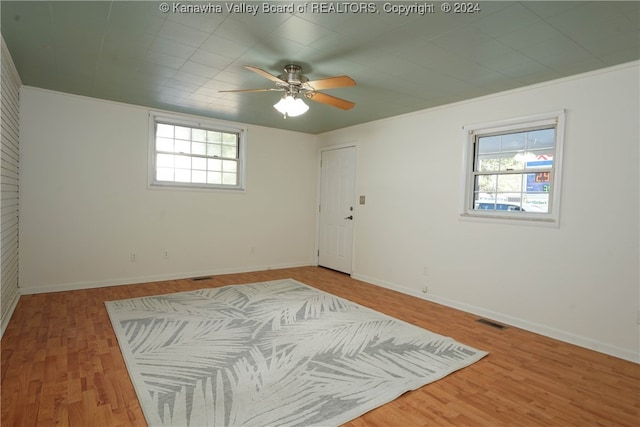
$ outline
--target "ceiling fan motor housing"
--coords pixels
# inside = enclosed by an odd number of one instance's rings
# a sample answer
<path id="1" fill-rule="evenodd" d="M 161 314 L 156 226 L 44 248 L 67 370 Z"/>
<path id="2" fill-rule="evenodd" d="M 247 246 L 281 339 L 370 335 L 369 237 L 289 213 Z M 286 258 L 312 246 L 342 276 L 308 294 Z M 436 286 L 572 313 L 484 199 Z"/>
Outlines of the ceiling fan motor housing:
<path id="1" fill-rule="evenodd" d="M 277 77 L 284 81 L 288 82 L 289 86 L 296 85 L 294 86 L 299 86 L 310 80 L 306 76 L 302 75 L 302 69 L 299 65 L 293 64 L 289 64 L 284 67 L 285 73 Z"/>

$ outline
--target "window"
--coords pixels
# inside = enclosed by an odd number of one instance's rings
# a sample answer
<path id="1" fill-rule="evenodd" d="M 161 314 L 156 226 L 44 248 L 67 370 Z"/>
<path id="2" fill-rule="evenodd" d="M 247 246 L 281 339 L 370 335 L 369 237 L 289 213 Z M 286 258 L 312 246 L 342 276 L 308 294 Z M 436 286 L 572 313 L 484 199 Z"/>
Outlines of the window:
<path id="1" fill-rule="evenodd" d="M 464 127 L 466 131 L 465 146 L 465 187 L 462 214 L 466 218 L 502 219 L 547 222 L 557 224 L 559 215 L 560 179 L 564 116 L 564 112 L 555 113 L 506 121 L 497 123 Z"/>
<path id="2" fill-rule="evenodd" d="M 179 118 L 155 115 L 150 115 L 150 184 L 156 186 L 244 189 L 243 175 L 244 167 L 243 161 L 246 142 L 246 130 L 222 125 L 214 122 L 192 122 Z"/>

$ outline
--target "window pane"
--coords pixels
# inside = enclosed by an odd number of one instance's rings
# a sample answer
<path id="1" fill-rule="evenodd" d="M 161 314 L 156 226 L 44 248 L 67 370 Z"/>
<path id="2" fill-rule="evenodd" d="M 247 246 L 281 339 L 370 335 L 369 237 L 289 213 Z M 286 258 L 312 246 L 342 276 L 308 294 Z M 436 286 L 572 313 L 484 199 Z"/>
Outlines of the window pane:
<path id="1" fill-rule="evenodd" d="M 476 176 L 475 183 L 474 187 L 476 192 L 487 192 L 492 193 L 496 191 L 497 179 L 497 175 L 479 175 L 481 176 Z"/>
<path id="2" fill-rule="evenodd" d="M 501 171 L 505 172 L 510 171 L 520 171 L 525 169 L 525 160 L 527 157 L 524 152 L 511 152 L 513 153 L 479 155 L 477 161 L 476 171 L 482 172 L 497 171 Z"/>
<path id="3" fill-rule="evenodd" d="M 184 182 L 186 183 L 191 182 L 191 171 L 188 169 L 176 169 L 175 172 L 175 181 L 178 182 Z"/>
<path id="4" fill-rule="evenodd" d="M 180 153 L 190 153 L 191 151 L 191 145 L 190 141 L 180 140 L 176 140 L 175 143 L 175 152 Z"/>
<path id="5" fill-rule="evenodd" d="M 228 185 L 236 185 L 237 181 L 237 175 L 234 173 L 224 173 L 222 174 L 223 184 Z"/>
<path id="6" fill-rule="evenodd" d="M 487 137 L 479 137 L 477 141 L 477 149 L 479 154 L 492 153 L 496 153 L 500 151 L 500 136 L 489 136 Z"/>
<path id="7" fill-rule="evenodd" d="M 237 161 L 225 160 L 222 163 L 222 170 L 225 172 L 237 172 Z"/>
<path id="8" fill-rule="evenodd" d="M 526 165 L 526 169 L 550 169 L 553 165 L 553 150 L 545 149 L 540 150 L 530 151 L 527 154 Z"/>
<path id="9" fill-rule="evenodd" d="M 492 197 L 485 195 L 485 196 L 476 198 L 474 202 L 474 209 L 477 210 L 502 211 L 517 212 L 525 211 L 521 205 L 519 201 L 510 201 L 506 199 L 499 197 L 494 196 Z"/>
<path id="10" fill-rule="evenodd" d="M 502 154 L 500 158 L 500 171 L 520 171 L 524 170 L 525 166 L 525 155 L 524 151 L 518 151 L 520 152 Z"/>
<path id="11" fill-rule="evenodd" d="M 159 137 L 163 137 L 172 138 L 173 140 L 174 134 L 174 126 L 165 124 L 158 123 L 157 125 L 156 132 L 156 136 Z"/>
<path id="12" fill-rule="evenodd" d="M 173 152 L 174 150 L 174 141 L 173 139 L 165 138 L 160 138 L 160 137 L 156 139 L 156 151 Z"/>
<path id="13" fill-rule="evenodd" d="M 197 142 L 193 142 L 192 145 L 192 154 L 202 155 L 206 155 L 206 145 L 205 143 Z"/>
<path id="14" fill-rule="evenodd" d="M 537 173 L 530 173 L 525 175 L 526 184 L 525 185 L 526 191 L 531 193 L 536 192 L 542 193 L 546 193 L 550 192 L 551 188 L 551 172 L 539 172 Z"/>
<path id="15" fill-rule="evenodd" d="M 207 183 L 212 184 L 222 184 L 222 176 L 221 172 L 208 172 L 207 175 Z"/>
<path id="16" fill-rule="evenodd" d="M 522 189 L 522 181 L 523 175 L 519 174 L 510 174 L 506 175 L 501 175 L 497 177 L 497 192 L 504 192 L 502 193 L 510 192 L 521 193 Z"/>
<path id="17" fill-rule="evenodd" d="M 219 144 L 207 144 L 207 155 L 211 157 L 221 157 L 222 153 L 222 146 Z"/>
<path id="18" fill-rule="evenodd" d="M 531 194 L 525 193 L 523 196 L 523 209 L 529 212 L 546 213 L 550 213 L 549 198 L 549 193 L 543 194 L 545 193 Z"/>
<path id="19" fill-rule="evenodd" d="M 192 129 L 192 140 L 195 141 L 206 142 L 207 140 L 207 131 L 203 129 Z"/>
<path id="20" fill-rule="evenodd" d="M 498 171 L 500 166 L 500 156 L 497 154 L 486 155 L 478 156 L 476 171 L 484 172 L 491 171 Z"/>
<path id="21" fill-rule="evenodd" d="M 157 168 L 156 179 L 159 181 L 174 181 L 174 169 L 172 168 L 165 168 L 159 167 Z"/>
<path id="22" fill-rule="evenodd" d="M 217 159 L 209 159 L 208 161 L 208 165 L 207 169 L 210 171 L 221 171 L 222 169 L 222 161 Z"/>
<path id="23" fill-rule="evenodd" d="M 528 132 L 527 139 L 527 147 L 529 150 L 536 149 L 553 148 L 555 144 L 555 128 L 550 128 L 546 129 L 542 129 Z"/>
<path id="24" fill-rule="evenodd" d="M 222 141 L 222 133 L 220 132 L 211 131 L 207 131 L 207 142 L 221 143 Z"/>
<path id="25" fill-rule="evenodd" d="M 205 171 L 193 171 L 192 174 L 192 182 L 195 183 L 201 183 L 203 184 L 207 182 L 207 172 Z"/>
<path id="26" fill-rule="evenodd" d="M 207 170 L 207 159 L 205 158 L 197 157 L 193 157 L 192 160 L 192 169 L 197 170 Z"/>
<path id="27" fill-rule="evenodd" d="M 176 155 L 174 160 L 175 162 L 175 167 L 177 168 L 190 169 L 191 167 L 191 157 L 187 156 L 180 156 Z"/>
<path id="28" fill-rule="evenodd" d="M 235 145 L 232 146 L 228 145 L 223 145 L 222 148 L 222 157 L 227 158 L 236 158 L 237 156 L 237 150 Z"/>
<path id="29" fill-rule="evenodd" d="M 189 140 L 191 139 L 191 128 L 178 126 L 175 126 L 175 137 L 176 139 Z"/>
<path id="30" fill-rule="evenodd" d="M 169 154 L 157 154 L 156 166 L 161 167 L 173 167 L 174 165 L 174 157 L 176 156 Z"/>
<path id="31" fill-rule="evenodd" d="M 528 135 L 524 132 L 520 133 L 516 133 L 501 135 L 501 151 L 524 151 L 525 147 L 526 135 Z"/>
<path id="32" fill-rule="evenodd" d="M 495 208 L 496 197 L 496 193 L 474 193 L 474 209 L 491 210 Z"/>
<path id="33" fill-rule="evenodd" d="M 478 201 L 475 205 L 475 209 L 478 210 L 496 210 L 496 203 L 489 200 L 481 200 L 483 201 Z"/>
<path id="34" fill-rule="evenodd" d="M 223 144 L 228 145 L 234 145 L 234 147 L 237 143 L 237 134 L 225 133 L 223 134 L 222 135 L 222 140 Z"/>

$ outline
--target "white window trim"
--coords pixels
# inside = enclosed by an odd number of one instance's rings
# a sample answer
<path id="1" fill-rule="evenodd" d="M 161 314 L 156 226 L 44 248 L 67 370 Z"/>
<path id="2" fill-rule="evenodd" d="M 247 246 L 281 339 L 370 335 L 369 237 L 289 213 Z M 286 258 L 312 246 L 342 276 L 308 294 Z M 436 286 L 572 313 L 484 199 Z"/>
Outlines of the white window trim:
<path id="1" fill-rule="evenodd" d="M 228 191 L 244 191 L 246 188 L 246 165 L 247 139 L 248 129 L 245 127 L 238 127 L 233 124 L 194 116 L 188 116 L 176 115 L 165 112 L 149 112 L 148 146 L 148 187 L 151 189 L 194 190 L 204 190 L 213 191 L 217 190 Z M 156 152 L 155 145 L 155 128 L 156 122 L 160 122 L 191 127 L 205 128 L 224 132 L 235 133 L 239 134 L 238 149 L 238 184 L 234 186 L 219 184 L 204 184 L 158 181 L 155 178 L 156 174 L 155 157 Z"/>
<path id="2" fill-rule="evenodd" d="M 460 219 L 480 222 L 559 227 L 562 180 L 562 173 L 565 118 L 565 110 L 561 110 L 547 113 L 492 122 L 464 126 L 462 173 L 463 180 L 460 195 Z M 554 160 L 554 179 L 550 202 L 551 209 L 549 213 L 537 213 L 498 211 L 484 211 L 472 209 L 471 204 L 473 190 L 472 173 L 472 166 L 474 162 L 473 142 L 477 134 L 485 134 L 497 132 L 507 132 L 520 129 L 548 125 L 553 123 L 556 127 L 556 134 Z"/>

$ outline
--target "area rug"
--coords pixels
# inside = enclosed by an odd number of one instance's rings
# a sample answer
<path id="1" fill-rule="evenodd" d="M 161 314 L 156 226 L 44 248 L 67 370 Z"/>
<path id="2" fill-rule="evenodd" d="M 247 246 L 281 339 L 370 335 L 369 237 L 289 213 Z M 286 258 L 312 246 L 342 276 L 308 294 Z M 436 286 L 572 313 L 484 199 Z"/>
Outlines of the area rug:
<path id="1" fill-rule="evenodd" d="M 395 399 L 405 392 L 416 389 L 480 360 L 487 353 L 290 279 L 273 281 L 106 302 L 106 306 L 131 378 L 149 426 L 243 426 L 247 427 L 288 426 L 337 426 Z"/>

